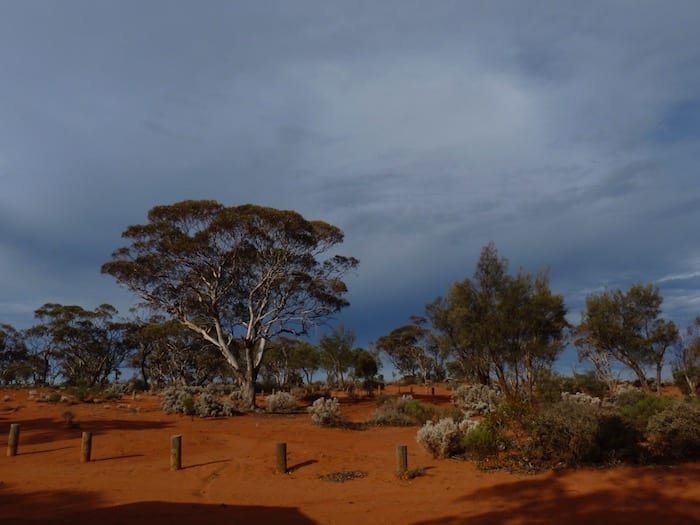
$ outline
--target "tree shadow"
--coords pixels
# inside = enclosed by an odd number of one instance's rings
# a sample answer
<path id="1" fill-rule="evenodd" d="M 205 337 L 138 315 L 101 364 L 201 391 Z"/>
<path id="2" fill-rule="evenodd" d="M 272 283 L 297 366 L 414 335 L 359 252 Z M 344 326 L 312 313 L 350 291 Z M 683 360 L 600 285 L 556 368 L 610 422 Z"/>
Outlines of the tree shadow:
<path id="1" fill-rule="evenodd" d="M 83 431 L 91 432 L 93 436 L 103 434 L 113 430 L 126 431 L 153 430 L 169 428 L 174 425 L 170 422 L 142 420 L 114 419 L 108 420 L 75 420 L 72 426 L 68 426 L 65 420 L 52 418 L 38 418 L 24 421 L 20 419 L 5 423 L 0 423 L 0 439 L 5 439 L 0 445 L 5 444 L 11 423 L 20 423 L 20 438 L 19 445 L 21 454 L 21 445 L 33 445 L 69 439 L 80 438 Z"/>
<path id="2" fill-rule="evenodd" d="M 95 493 L 71 491 L 50 491 L 27 493 L 14 493 L 0 484 L 0 525 L 29 525 L 49 523 L 59 525 L 92 525 L 97 522 L 103 525 L 112 525 L 127 523 L 131 525 L 188 524 L 229 525 L 233 523 L 281 523 L 293 525 L 315 525 L 315 522 L 293 507 L 272 507 L 218 504 L 175 503 L 159 501 L 140 502 L 114 506 L 102 506 L 101 498 Z"/>
<path id="3" fill-rule="evenodd" d="M 197 468 L 214 464 L 223 463 L 227 463 L 233 461 L 230 459 L 225 459 L 221 460 L 216 460 L 203 463 L 196 464 L 183 466 L 182 470 L 192 469 L 193 468 Z"/>
<path id="4" fill-rule="evenodd" d="M 565 481 L 572 475 L 571 471 L 552 472 L 548 477 L 497 484 L 458 498 L 456 502 L 465 505 L 465 513 L 417 522 L 413 525 L 456 525 L 466 523 L 473 525 L 519 524 L 546 525 L 562 523 L 567 525 L 613 523 L 617 525 L 636 525 L 656 523 L 691 524 L 698 525 L 700 521 L 700 504 L 697 498 L 682 497 L 683 492 L 700 483 L 700 465 L 684 465 L 682 474 L 674 475 L 672 467 L 648 467 L 629 471 L 619 479 L 619 488 L 609 488 L 587 491 Z M 474 513 L 469 510 L 469 503 L 476 503 L 495 510 Z M 677 488 L 678 496 L 671 496 L 666 492 Z M 659 486 L 659 490 L 650 487 Z"/>

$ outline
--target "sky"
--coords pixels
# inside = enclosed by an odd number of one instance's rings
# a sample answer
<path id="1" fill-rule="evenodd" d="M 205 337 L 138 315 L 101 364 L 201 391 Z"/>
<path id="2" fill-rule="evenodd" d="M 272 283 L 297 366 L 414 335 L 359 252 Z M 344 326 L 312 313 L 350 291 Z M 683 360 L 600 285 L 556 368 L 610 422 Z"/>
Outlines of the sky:
<path id="1" fill-rule="evenodd" d="M 126 314 L 135 299 L 99 268 L 123 242 L 120 234 L 128 225 L 145 223 L 149 208 L 188 199 L 213 199 L 230 206 L 251 203 L 293 210 L 340 227 L 346 236 L 337 252 L 361 259 L 359 269 L 347 278 L 351 306 L 338 316 L 364 346 L 405 323 L 455 282 L 472 276 L 481 248 L 491 240 L 514 272 L 548 270 L 553 291 L 564 295 L 571 323 L 579 322 L 586 294 L 644 283 L 660 286 L 665 316 L 685 328 L 700 312 L 700 13 L 697 0 L 514 1 L 160 0 L 0 0 L 0 321 L 22 328 L 33 324 L 33 311 L 47 301 L 93 308 L 106 301 Z M 561 359 L 564 367 L 579 366 L 570 351 Z"/>

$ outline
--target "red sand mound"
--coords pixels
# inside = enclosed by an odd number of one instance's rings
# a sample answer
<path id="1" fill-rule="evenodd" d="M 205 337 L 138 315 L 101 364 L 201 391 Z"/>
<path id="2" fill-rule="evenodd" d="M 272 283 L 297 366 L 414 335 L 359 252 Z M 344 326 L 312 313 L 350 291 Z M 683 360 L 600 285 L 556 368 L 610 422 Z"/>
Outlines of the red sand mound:
<path id="1" fill-rule="evenodd" d="M 679 466 L 562 471 L 531 476 L 481 472 L 470 462 L 433 459 L 415 443 L 416 428 L 330 429 L 313 426 L 308 415 L 249 415 L 224 419 L 202 419 L 162 414 L 157 396 L 97 404 L 49 404 L 29 400 L 27 391 L 0 391 L 0 524 L 66 523 L 77 525 L 196 523 L 201 524 L 268 523 L 301 524 L 557 524 L 593 524 L 700 523 L 700 463 Z M 427 474 L 409 481 L 395 478 L 395 447 L 401 443 L 409 446 L 409 467 L 423 466 Z M 375 407 L 370 400 L 354 403 L 343 400 L 342 415 L 356 421 L 365 420 Z M 182 434 L 182 471 L 169 471 L 170 436 Z M 19 454 L 13 458 L 4 455 L 10 423 L 21 423 Z M 275 449 L 277 442 L 287 442 L 289 474 L 275 474 Z M 322 480 L 319 476 L 344 470 L 368 472 L 364 478 L 338 483 Z M 93 433 L 92 462 L 80 464 L 80 441 L 83 430 Z M 446 404 L 449 400 L 441 389 L 434 398 L 417 386 L 413 395 Z M 66 428 L 63 412 L 70 409 L 79 428 Z"/>

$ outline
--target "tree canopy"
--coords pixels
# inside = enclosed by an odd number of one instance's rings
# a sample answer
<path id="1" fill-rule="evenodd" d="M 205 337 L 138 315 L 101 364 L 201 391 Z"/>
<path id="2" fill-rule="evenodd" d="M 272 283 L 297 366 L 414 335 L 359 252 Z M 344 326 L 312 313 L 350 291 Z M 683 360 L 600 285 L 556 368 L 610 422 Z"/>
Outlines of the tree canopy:
<path id="1" fill-rule="evenodd" d="M 661 388 L 661 374 L 667 350 L 678 340 L 678 330 L 673 322 L 664 320 L 661 316 L 661 307 L 663 300 L 657 286 L 651 285 L 634 284 L 626 293 L 620 290 L 609 290 L 589 295 L 586 299 L 586 308 L 582 315 L 582 320 L 576 329 L 577 336 L 575 342 L 581 359 L 592 361 L 600 375 L 605 376 L 610 370 L 609 364 L 607 370 L 600 364 L 616 361 L 631 370 L 637 377 L 643 389 L 651 390 L 646 375 L 646 367 L 655 366 L 657 389 Z"/>
<path id="2" fill-rule="evenodd" d="M 551 292 L 546 272 L 534 274 L 520 272 L 515 275 L 508 275 L 508 260 L 499 257 L 495 245 L 491 243 L 483 248 L 473 277 L 453 284 L 446 298 L 439 298 L 427 307 L 434 326 L 445 338 L 444 344 L 452 344 L 454 353 L 466 372 L 484 382 L 495 381 L 506 397 L 513 398 L 521 392 L 532 395 L 541 369 L 549 369 L 562 350 L 567 323 L 563 296 Z"/>
<path id="3" fill-rule="evenodd" d="M 228 208 L 214 201 L 200 200 L 153 207 L 148 214 L 148 224 L 129 226 L 122 235 L 131 243 L 115 251 L 111 260 L 102 266 L 102 271 L 115 277 L 117 281 L 138 295 L 150 307 L 170 314 L 221 352 L 244 388 L 244 399 L 250 407 L 254 407 L 255 381 L 265 353 L 267 340 L 281 334 L 304 335 L 311 326 L 348 305 L 344 296 L 347 289 L 341 277 L 359 264 L 355 258 L 337 255 L 322 259 L 324 253 L 343 240 L 343 233 L 339 228 L 320 221 L 309 221 L 297 213 L 249 204 Z"/>

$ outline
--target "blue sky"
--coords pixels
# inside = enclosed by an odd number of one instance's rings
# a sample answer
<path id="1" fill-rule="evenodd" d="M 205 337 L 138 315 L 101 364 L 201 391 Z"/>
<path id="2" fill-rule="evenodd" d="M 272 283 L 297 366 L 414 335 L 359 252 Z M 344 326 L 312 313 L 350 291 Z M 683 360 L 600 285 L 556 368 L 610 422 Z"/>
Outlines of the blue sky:
<path id="1" fill-rule="evenodd" d="M 108 301 L 125 313 L 133 299 L 99 268 L 122 243 L 120 235 L 128 224 L 143 223 L 150 207 L 186 199 L 213 198 L 227 205 L 253 203 L 294 210 L 341 227 L 347 238 L 340 251 L 361 259 L 359 270 L 348 279 L 350 307 L 340 317 L 364 345 L 404 323 L 455 281 L 472 275 L 480 249 L 491 240 L 516 270 L 550 269 L 552 288 L 565 296 L 572 322 L 577 322 L 586 294 L 608 288 L 625 288 L 636 282 L 658 284 L 665 298 L 665 315 L 685 327 L 700 311 L 700 35 L 700 3 L 693 1 L 385 1 L 179 1 L 16 1 L 0 2 L 0 321 L 22 327 L 31 324 L 33 310 L 47 301 L 93 307 Z"/>

